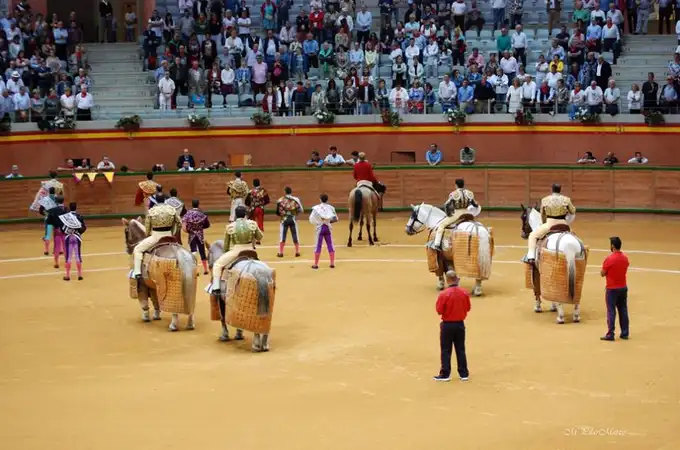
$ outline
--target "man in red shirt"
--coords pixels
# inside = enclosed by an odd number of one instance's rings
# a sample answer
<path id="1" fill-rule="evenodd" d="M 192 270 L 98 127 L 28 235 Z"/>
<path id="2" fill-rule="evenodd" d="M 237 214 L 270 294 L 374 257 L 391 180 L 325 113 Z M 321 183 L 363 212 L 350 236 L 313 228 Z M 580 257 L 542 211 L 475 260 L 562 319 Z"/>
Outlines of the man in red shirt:
<path id="1" fill-rule="evenodd" d="M 608 330 L 606 335 L 600 338 L 601 340 L 610 341 L 615 341 L 615 324 L 617 309 L 619 316 L 619 322 L 621 330 L 620 338 L 626 340 L 629 336 L 629 321 L 627 305 L 627 295 L 628 291 L 626 277 L 629 265 L 629 261 L 626 255 L 621 251 L 622 243 L 620 237 L 610 237 L 610 244 L 611 254 L 607 257 L 603 263 L 601 271 L 601 276 L 606 278 L 606 294 L 607 320 Z"/>
<path id="2" fill-rule="evenodd" d="M 448 288 L 442 291 L 437 298 L 436 311 L 441 317 L 440 332 L 441 366 L 439 375 L 433 377 L 434 380 L 447 382 L 451 380 L 451 365 L 452 347 L 455 347 L 458 374 L 462 381 L 467 381 L 469 376 L 465 348 L 465 326 L 464 321 L 471 308 L 469 293 L 458 286 L 459 280 L 455 271 L 449 270 L 446 274 Z"/>
<path id="3" fill-rule="evenodd" d="M 386 190 L 385 186 L 377 180 L 374 173 L 372 164 L 366 161 L 366 156 L 364 152 L 360 152 L 358 155 L 358 161 L 353 166 L 353 174 L 354 178 L 357 182 L 357 186 L 362 185 L 374 191 L 378 196 L 380 204 L 380 210 L 382 210 L 382 196 Z"/>

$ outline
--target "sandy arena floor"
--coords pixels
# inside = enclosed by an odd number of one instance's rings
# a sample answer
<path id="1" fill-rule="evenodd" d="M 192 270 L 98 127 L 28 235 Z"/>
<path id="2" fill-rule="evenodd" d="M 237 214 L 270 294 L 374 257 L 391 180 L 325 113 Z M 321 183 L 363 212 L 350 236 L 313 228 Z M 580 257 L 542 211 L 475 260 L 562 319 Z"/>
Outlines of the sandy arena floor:
<path id="1" fill-rule="evenodd" d="M 261 258 L 276 264 L 278 286 L 270 353 L 251 354 L 251 334 L 242 342 L 218 343 L 219 323 L 209 321 L 208 297 L 202 290 L 208 280 L 200 277 L 196 331 L 167 332 L 169 314 L 159 322 L 142 324 L 137 301 L 129 299 L 121 226 L 91 227 L 85 236 L 85 281 L 65 283 L 49 258 L 43 258 L 39 228 L 0 232 L 0 291 L 2 295 L 0 322 L 0 441 L 7 450 L 211 449 L 458 449 L 539 450 L 620 448 L 640 450 L 677 448 L 680 437 L 680 349 L 678 335 L 680 268 L 680 240 L 670 238 L 678 231 L 678 221 L 599 221 L 581 216 L 576 230 L 592 250 L 582 303 L 582 323 L 571 324 L 571 308 L 567 308 L 567 324 L 556 326 L 554 313 L 534 314 L 532 294 L 523 288 L 523 268 L 517 262 L 524 252 L 517 219 L 483 219 L 495 229 L 497 248 L 492 277 L 485 285 L 485 297 L 475 298 L 467 323 L 470 382 L 435 383 L 431 379 L 439 370 L 435 278 L 427 272 L 422 245 L 426 236 L 408 237 L 403 233 L 404 215 L 385 217 L 379 225 L 380 247 L 339 248 L 336 270 L 327 269 L 327 256 L 320 271 L 310 270 L 311 248 L 304 248 L 302 258 L 294 259 L 289 245 L 285 260 L 275 259 L 276 223 L 267 221 Z M 629 275 L 631 327 L 631 341 L 599 342 L 605 328 L 604 281 L 598 276 L 610 235 L 620 234 L 634 268 Z M 346 221 L 335 226 L 336 243 L 347 240 Z M 303 244 L 311 244 L 312 230 L 307 222 L 301 224 Z M 209 240 L 221 238 L 224 220 L 209 230 Z"/>

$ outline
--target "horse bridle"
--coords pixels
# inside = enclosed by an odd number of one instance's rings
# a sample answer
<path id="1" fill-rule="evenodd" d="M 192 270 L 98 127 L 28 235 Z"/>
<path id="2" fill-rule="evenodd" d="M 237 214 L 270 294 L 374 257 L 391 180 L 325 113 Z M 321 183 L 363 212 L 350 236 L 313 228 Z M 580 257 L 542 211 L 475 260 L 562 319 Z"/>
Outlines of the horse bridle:
<path id="1" fill-rule="evenodd" d="M 409 233 L 416 234 L 423 230 L 417 231 L 412 226 L 418 223 L 424 226 L 427 222 L 432 213 L 432 209 L 428 214 L 424 222 L 419 220 L 419 210 L 420 206 L 416 206 L 413 210 L 411 217 L 412 222 L 407 226 L 407 230 Z"/>

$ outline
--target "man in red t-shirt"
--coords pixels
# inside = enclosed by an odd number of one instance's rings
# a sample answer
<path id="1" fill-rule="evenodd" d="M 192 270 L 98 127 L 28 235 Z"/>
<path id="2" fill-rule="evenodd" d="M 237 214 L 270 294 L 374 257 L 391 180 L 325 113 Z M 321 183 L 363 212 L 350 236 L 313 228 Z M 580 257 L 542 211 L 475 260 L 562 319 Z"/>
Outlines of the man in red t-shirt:
<path id="1" fill-rule="evenodd" d="M 601 276 L 606 278 L 606 294 L 607 320 L 608 330 L 606 335 L 600 338 L 601 340 L 610 341 L 615 341 L 615 322 L 617 310 L 619 315 L 619 322 L 621 330 L 620 339 L 628 339 L 629 335 L 629 321 L 627 305 L 627 295 L 628 291 L 626 277 L 629 265 L 629 261 L 627 257 L 621 250 L 622 242 L 619 237 L 610 237 L 610 244 L 611 254 L 607 257 L 603 263 L 601 271 Z"/>
<path id="2" fill-rule="evenodd" d="M 469 293 L 458 286 L 459 280 L 455 271 L 449 270 L 446 275 L 448 287 L 439 294 L 436 305 L 436 311 L 441 316 L 440 333 L 441 367 L 439 374 L 432 378 L 436 381 L 451 381 L 451 363 L 452 347 L 455 348 L 458 374 L 462 381 L 467 381 L 469 376 L 465 348 L 465 326 L 464 321 L 471 308 Z"/>

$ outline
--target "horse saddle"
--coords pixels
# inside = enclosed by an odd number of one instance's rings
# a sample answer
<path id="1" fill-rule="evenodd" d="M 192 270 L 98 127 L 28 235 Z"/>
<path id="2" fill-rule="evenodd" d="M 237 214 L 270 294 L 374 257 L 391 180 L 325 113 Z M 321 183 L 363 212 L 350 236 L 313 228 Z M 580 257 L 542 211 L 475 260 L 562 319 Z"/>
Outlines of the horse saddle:
<path id="1" fill-rule="evenodd" d="M 156 250 L 162 247 L 175 244 L 176 245 L 180 245 L 178 241 L 176 236 L 165 236 L 160 239 L 154 246 L 149 249 L 146 253 L 152 253 Z"/>
<path id="2" fill-rule="evenodd" d="M 238 263 L 242 261 L 249 260 L 259 260 L 257 252 L 254 250 L 244 250 L 239 253 L 239 254 L 235 260 L 231 263 L 227 269 L 231 269 L 232 268 Z"/>

